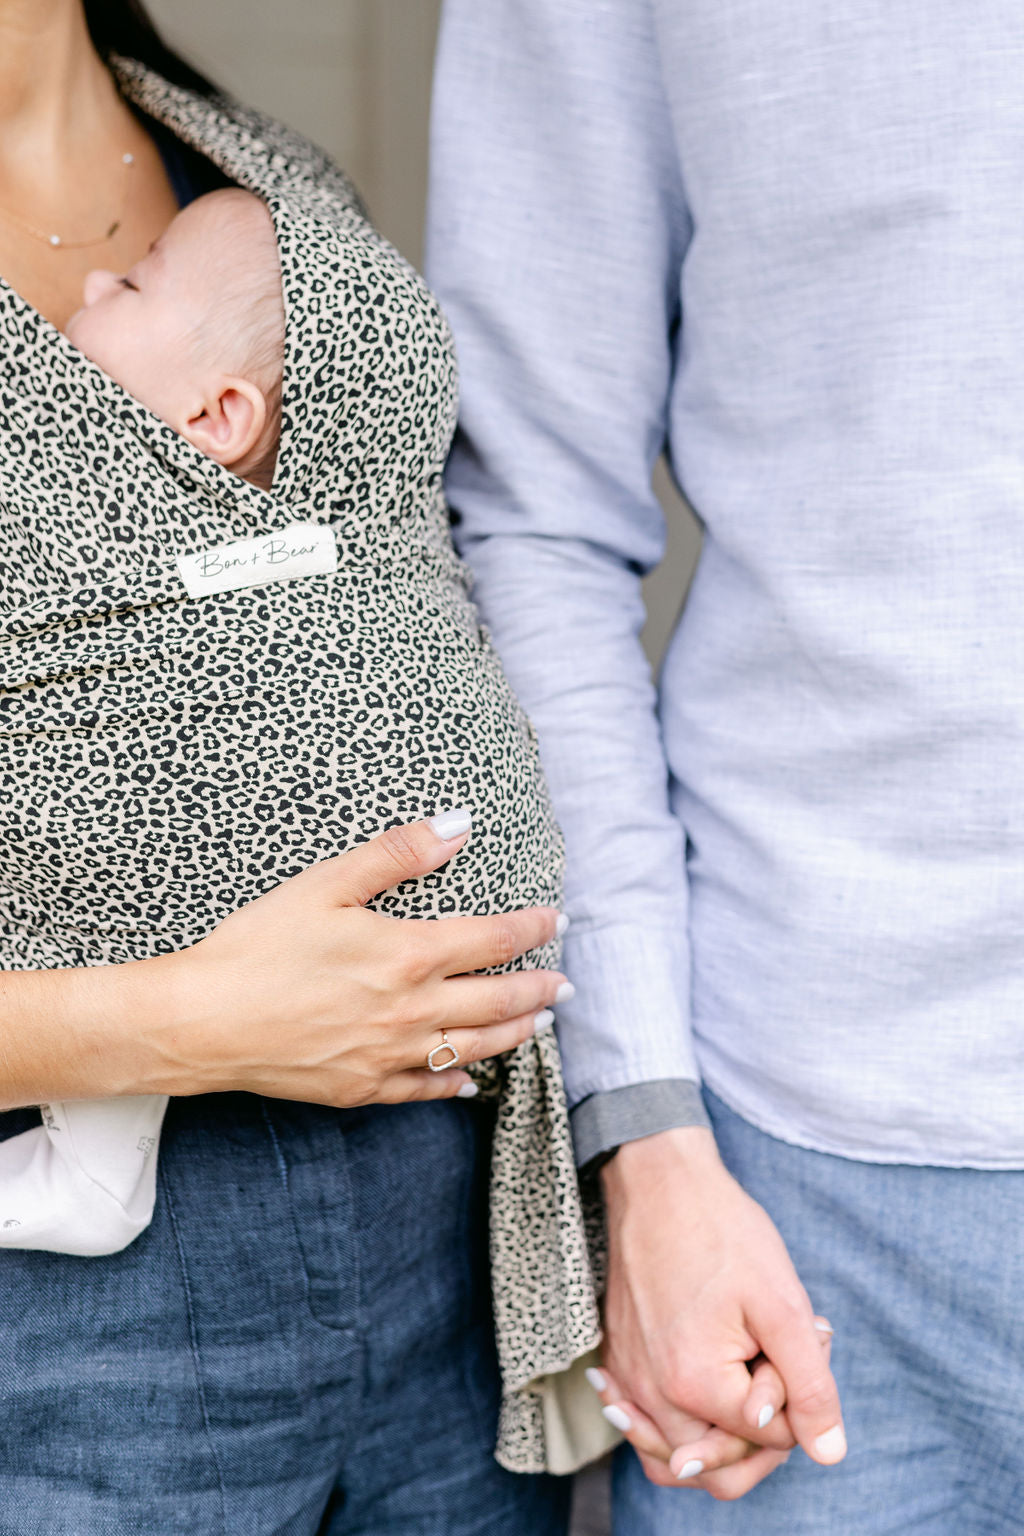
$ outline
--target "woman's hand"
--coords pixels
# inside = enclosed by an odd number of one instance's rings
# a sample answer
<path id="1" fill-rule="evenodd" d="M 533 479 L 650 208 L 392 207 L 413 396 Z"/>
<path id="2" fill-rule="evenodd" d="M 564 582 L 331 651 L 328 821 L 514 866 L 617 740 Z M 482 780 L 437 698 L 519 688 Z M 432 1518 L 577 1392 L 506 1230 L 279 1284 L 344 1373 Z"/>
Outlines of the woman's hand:
<path id="1" fill-rule="evenodd" d="M 565 985 L 565 976 L 551 971 L 527 971 L 488 977 L 466 974 L 506 962 L 553 939 L 559 913 L 542 907 L 496 917 L 403 921 L 365 910 L 365 903 L 383 890 L 430 871 L 455 856 L 468 839 L 469 816 L 448 815 L 393 829 L 345 855 L 316 864 L 225 919 L 211 934 L 187 951 L 141 963 L 166 1002 L 152 1029 L 145 1031 L 136 1075 L 146 1080 L 130 1090 L 180 1094 L 233 1090 L 339 1106 L 451 1097 L 472 1084 L 463 1070 L 427 1071 L 427 1056 L 445 1029 L 463 1064 L 506 1052 L 552 1022 L 547 1010 Z"/>
<path id="2" fill-rule="evenodd" d="M 761 1434 L 774 1420 L 778 1437 L 775 1448 L 724 1431 L 710 1423 L 681 1413 L 677 1419 L 677 1446 L 671 1447 L 654 1421 L 630 1400 L 606 1367 L 587 1369 L 587 1379 L 602 1401 L 605 1417 L 621 1432 L 637 1452 L 647 1477 L 658 1486 L 704 1489 L 723 1502 L 739 1498 L 787 1459 L 796 1442 L 785 1420 L 785 1387 L 775 1368 L 763 1356 L 750 1362 L 750 1387 L 742 1410 L 753 1434 Z M 825 1317 L 816 1317 L 815 1324 L 827 1362 L 830 1356 L 833 1330 Z"/>

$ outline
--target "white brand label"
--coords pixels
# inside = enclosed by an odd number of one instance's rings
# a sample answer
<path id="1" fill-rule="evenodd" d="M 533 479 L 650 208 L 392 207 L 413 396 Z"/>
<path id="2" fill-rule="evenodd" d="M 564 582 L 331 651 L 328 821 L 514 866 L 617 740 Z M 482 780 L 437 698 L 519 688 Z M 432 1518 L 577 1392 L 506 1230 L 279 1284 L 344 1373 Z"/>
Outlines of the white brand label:
<path id="1" fill-rule="evenodd" d="M 283 580 L 335 572 L 337 568 L 337 548 L 333 529 L 327 524 L 300 522 L 276 532 L 219 546 L 203 552 L 177 555 L 176 563 L 190 598 Z"/>

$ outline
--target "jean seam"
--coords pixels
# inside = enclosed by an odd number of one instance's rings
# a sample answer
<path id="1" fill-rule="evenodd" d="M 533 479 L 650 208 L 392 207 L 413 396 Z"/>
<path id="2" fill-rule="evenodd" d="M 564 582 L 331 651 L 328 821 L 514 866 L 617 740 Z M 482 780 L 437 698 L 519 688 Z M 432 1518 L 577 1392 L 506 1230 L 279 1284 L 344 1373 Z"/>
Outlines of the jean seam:
<path id="1" fill-rule="evenodd" d="M 355 1194 L 352 1183 L 351 1161 L 343 1134 L 339 1129 L 344 1157 L 342 1167 L 348 1206 L 351 1218 L 353 1232 L 352 1255 L 352 1286 L 353 1290 L 352 1311 L 353 1324 L 350 1331 L 360 1343 L 360 1392 L 365 1392 L 368 1362 L 365 1342 L 369 1335 L 369 1319 L 364 1315 L 362 1273 L 362 1234 L 355 1221 Z"/>
<path id="2" fill-rule="evenodd" d="M 480 1133 L 474 1121 L 474 1109 L 469 1106 L 460 1106 L 465 1110 L 458 1117 L 463 1139 L 469 1151 L 475 1179 L 480 1153 Z M 478 1415 L 485 1418 L 489 1413 L 492 1405 L 483 1398 L 473 1377 L 469 1353 L 464 1350 L 461 1375 L 468 1398 L 475 1404 Z M 470 1308 L 474 1299 L 476 1272 L 471 1260 L 464 1265 L 462 1280 L 465 1303 Z M 489 1240 L 485 1249 L 487 1256 L 488 1298 L 490 1302 L 492 1283 Z M 498 1364 L 498 1394 L 499 1414 L 503 1390 L 500 1369 Z M 471 1230 L 467 1232 L 467 1247 L 471 1252 L 474 1235 Z M 490 1153 L 488 1140 L 488 1171 Z"/>
<path id="3" fill-rule="evenodd" d="M 171 1191 L 166 1182 L 162 1181 L 168 1205 L 168 1210 L 181 1274 L 188 1321 L 190 1349 L 192 1354 L 197 1391 L 203 1423 L 216 1473 L 221 1512 L 222 1529 L 227 1536 L 228 1528 L 226 1492 L 222 1467 L 217 1452 L 202 1376 L 195 1311 L 182 1240 Z"/>

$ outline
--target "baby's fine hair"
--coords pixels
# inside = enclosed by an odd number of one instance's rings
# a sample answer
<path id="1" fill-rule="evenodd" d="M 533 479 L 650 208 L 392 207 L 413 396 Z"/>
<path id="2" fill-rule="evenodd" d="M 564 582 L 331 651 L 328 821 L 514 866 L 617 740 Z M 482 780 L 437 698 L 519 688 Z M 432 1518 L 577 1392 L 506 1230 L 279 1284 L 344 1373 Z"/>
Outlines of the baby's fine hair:
<path id="1" fill-rule="evenodd" d="M 213 242 L 209 258 L 215 277 L 220 266 L 223 280 L 214 287 L 225 297 L 212 316 L 207 317 L 197 343 L 232 372 L 257 384 L 266 398 L 268 417 L 257 458 L 245 467 L 244 476 L 267 490 L 272 480 L 279 445 L 285 324 L 279 256 L 275 232 L 268 208 L 255 194 L 237 188 L 226 188 L 206 195 L 212 205 L 216 199 L 221 217 L 232 225 L 233 240 Z"/>

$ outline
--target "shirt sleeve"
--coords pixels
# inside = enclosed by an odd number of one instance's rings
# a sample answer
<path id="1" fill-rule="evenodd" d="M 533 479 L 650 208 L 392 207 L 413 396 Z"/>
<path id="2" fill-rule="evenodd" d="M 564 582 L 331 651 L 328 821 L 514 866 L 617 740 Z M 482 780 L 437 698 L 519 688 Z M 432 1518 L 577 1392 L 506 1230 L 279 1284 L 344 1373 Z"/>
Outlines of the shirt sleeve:
<path id="1" fill-rule="evenodd" d="M 559 1008 L 559 1036 L 581 1160 L 637 1134 L 703 1120 L 688 1019 L 689 973 L 684 837 L 671 809 L 654 690 L 639 636 L 645 618 L 640 581 L 664 551 L 664 521 L 651 487 L 652 466 L 663 447 L 677 338 L 682 258 L 690 232 L 647 0 L 446 0 L 434 94 L 428 273 L 454 328 L 462 383 L 462 415 L 447 479 L 459 546 L 476 573 L 475 596 L 513 685 L 534 722 L 568 853 L 566 968 L 576 987 L 575 999 Z"/>

